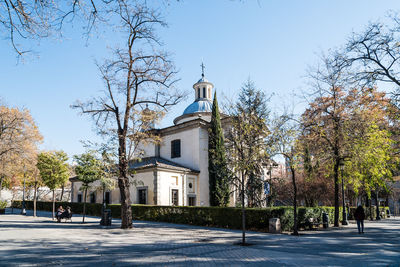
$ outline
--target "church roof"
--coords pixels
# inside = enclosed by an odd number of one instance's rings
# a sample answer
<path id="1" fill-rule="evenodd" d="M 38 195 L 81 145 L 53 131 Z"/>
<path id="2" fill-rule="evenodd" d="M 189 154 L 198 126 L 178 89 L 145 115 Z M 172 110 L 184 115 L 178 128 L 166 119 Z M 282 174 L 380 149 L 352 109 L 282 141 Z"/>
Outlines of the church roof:
<path id="1" fill-rule="evenodd" d="M 129 169 L 134 170 L 140 170 L 149 168 L 158 167 L 170 169 L 180 171 L 189 172 L 200 173 L 200 171 L 198 170 L 192 169 L 188 167 L 182 165 L 168 160 L 161 157 L 145 157 L 147 158 L 143 158 L 139 161 L 131 162 L 129 164 Z"/>
<path id="2" fill-rule="evenodd" d="M 191 104 L 184 110 L 183 115 L 188 114 L 190 114 L 200 112 L 212 112 L 212 102 L 207 99 L 204 98 L 197 101 L 196 101 Z"/>

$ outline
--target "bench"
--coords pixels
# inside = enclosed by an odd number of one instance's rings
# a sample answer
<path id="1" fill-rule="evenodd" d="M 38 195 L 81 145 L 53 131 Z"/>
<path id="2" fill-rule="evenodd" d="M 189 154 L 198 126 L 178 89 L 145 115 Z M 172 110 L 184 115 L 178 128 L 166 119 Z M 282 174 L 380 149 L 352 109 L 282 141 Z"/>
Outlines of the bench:
<path id="1" fill-rule="evenodd" d="M 65 219 L 65 222 L 69 221 L 72 222 L 72 214 L 73 216 L 72 212 L 71 212 L 67 214 L 67 216 L 61 218 L 61 219 Z"/>
<path id="2" fill-rule="evenodd" d="M 73 216 L 72 212 L 65 212 L 58 217 L 57 218 L 57 222 L 61 222 L 64 218 L 64 222 L 70 221 L 71 223 L 72 221 L 72 214 Z"/>
<path id="3" fill-rule="evenodd" d="M 320 225 L 321 224 L 319 220 L 315 218 L 308 218 L 307 222 L 307 226 L 308 225 L 310 230 L 314 229 L 315 225 L 318 228 Z"/>

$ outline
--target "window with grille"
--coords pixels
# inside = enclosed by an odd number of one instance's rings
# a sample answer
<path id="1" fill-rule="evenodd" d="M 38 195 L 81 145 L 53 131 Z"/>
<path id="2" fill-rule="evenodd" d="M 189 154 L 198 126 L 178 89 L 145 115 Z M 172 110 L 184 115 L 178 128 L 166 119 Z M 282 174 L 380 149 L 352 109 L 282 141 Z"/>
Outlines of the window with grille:
<path id="1" fill-rule="evenodd" d="M 138 200 L 139 204 L 147 204 L 147 189 L 138 189 Z"/>
<path id="2" fill-rule="evenodd" d="M 189 196 L 188 199 L 188 206 L 196 206 L 196 197 L 194 196 Z"/>
<path id="3" fill-rule="evenodd" d="M 172 189 L 171 192 L 171 202 L 173 206 L 178 206 L 179 202 L 178 204 L 178 190 L 176 189 Z"/>

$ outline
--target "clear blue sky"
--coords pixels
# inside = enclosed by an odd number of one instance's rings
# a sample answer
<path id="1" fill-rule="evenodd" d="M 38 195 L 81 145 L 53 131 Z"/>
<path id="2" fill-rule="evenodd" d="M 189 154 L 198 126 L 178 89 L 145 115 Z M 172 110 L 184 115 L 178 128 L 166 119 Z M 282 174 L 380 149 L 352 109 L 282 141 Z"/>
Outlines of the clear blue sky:
<path id="1" fill-rule="evenodd" d="M 183 112 L 184 108 L 194 101 L 193 83 L 199 79 L 201 73 L 200 64 L 203 59 L 206 66 L 206 76 L 216 87 L 220 101 L 225 97 L 234 98 L 242 84 L 250 77 L 258 87 L 269 94 L 274 93 L 271 104 L 272 110 L 279 109 L 284 104 L 290 104 L 292 93 L 307 89 L 304 77 L 308 65 L 315 64 L 318 60 L 318 53 L 343 44 L 351 32 L 360 30 L 370 21 L 384 17 L 389 10 L 400 10 L 399 0 L 387 1 L 357 0 L 348 1 L 294 1 L 273 1 L 185 0 L 177 2 L 172 1 L 165 9 L 165 17 L 170 27 L 158 31 L 167 49 L 173 53 L 180 79 L 179 87 L 190 92 L 189 96 L 185 101 L 173 108 L 160 125 L 162 127 L 172 125 L 172 120 Z M 71 156 L 85 151 L 79 140 L 99 140 L 94 133 L 92 121 L 86 117 L 79 116 L 76 110 L 72 110 L 69 106 L 77 99 L 85 100 L 94 95 L 99 95 L 103 85 L 94 62 L 107 58 L 107 46 L 113 46 L 118 40 L 114 35 L 105 33 L 98 37 L 91 38 L 87 44 L 80 31 L 80 24 L 65 30 L 65 39 L 61 41 L 53 40 L 41 41 L 40 45 L 32 43 L 33 48 L 38 52 L 39 57 L 17 64 L 16 56 L 8 42 L 0 39 L 0 99 L 10 105 L 29 108 L 44 138 L 41 149 L 62 149 Z"/>

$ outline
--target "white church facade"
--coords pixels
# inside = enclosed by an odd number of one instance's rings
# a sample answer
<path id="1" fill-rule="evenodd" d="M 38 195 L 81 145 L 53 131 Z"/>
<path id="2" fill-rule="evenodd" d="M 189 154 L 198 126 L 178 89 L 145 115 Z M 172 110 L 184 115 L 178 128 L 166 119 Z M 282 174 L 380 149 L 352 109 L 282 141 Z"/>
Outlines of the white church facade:
<path id="1" fill-rule="evenodd" d="M 129 163 L 129 169 L 134 172 L 130 188 L 131 200 L 133 204 L 163 205 L 190 206 L 209 206 L 208 142 L 208 129 L 211 118 L 213 88 L 213 84 L 206 79 L 203 74 L 201 79 L 193 85 L 196 100 L 186 108 L 181 115 L 174 119 L 174 126 L 154 130 L 161 138 L 160 144 L 147 144 L 143 149 L 143 157 L 141 161 Z M 83 192 L 79 191 L 81 184 L 77 179 L 72 178 L 72 202 L 83 202 Z M 120 203 L 119 189 L 117 188 L 106 194 L 106 202 L 112 204 Z M 102 203 L 103 197 L 101 191 L 89 193 L 87 201 L 94 203 Z M 222 125 L 227 118 L 222 115 Z M 230 202 L 234 204 L 234 199 Z"/>

